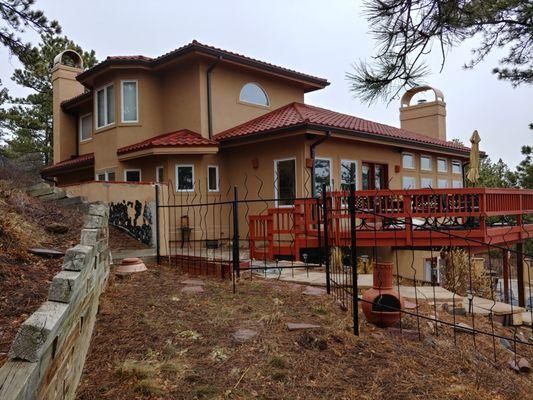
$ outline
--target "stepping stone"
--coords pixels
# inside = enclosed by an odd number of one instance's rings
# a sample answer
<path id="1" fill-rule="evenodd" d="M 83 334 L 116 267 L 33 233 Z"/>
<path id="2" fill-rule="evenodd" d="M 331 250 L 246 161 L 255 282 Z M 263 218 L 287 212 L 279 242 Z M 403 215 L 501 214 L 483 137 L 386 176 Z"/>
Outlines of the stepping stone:
<path id="1" fill-rule="evenodd" d="M 251 339 L 257 335 L 257 332 L 253 330 L 243 328 L 245 329 L 239 329 L 231 335 L 236 342 L 240 343 L 243 343 Z"/>
<path id="2" fill-rule="evenodd" d="M 417 304 L 412 302 L 406 301 L 404 301 L 404 309 L 415 309 L 419 306 Z"/>
<path id="3" fill-rule="evenodd" d="M 287 323 L 287 327 L 289 331 L 301 330 L 312 329 L 317 329 L 322 327 L 319 325 L 307 323 Z"/>
<path id="4" fill-rule="evenodd" d="M 406 329 L 402 328 L 402 329 L 394 327 L 389 327 L 388 326 L 387 331 L 394 335 L 400 336 L 407 339 L 415 341 L 422 339 L 424 339 L 424 335 L 420 332 L 420 333 L 416 330 Z"/>
<path id="5" fill-rule="evenodd" d="M 201 286 L 186 286 L 181 289 L 182 294 L 183 293 L 188 294 L 193 294 L 200 293 L 204 292 L 204 288 Z"/>
<path id="6" fill-rule="evenodd" d="M 42 248 L 29 248 L 27 251 L 30 253 L 41 256 L 41 257 L 56 258 L 64 256 L 65 254 L 64 252 L 52 249 Z"/>
<path id="7" fill-rule="evenodd" d="M 311 286 L 307 286 L 305 291 L 302 292 L 303 295 L 317 296 L 321 296 L 325 294 L 326 292 L 326 290 L 319 288 Z"/>
<path id="8" fill-rule="evenodd" d="M 191 279 L 187 279 L 181 282 L 182 284 L 187 285 L 200 286 L 204 285 L 204 282 L 202 280 L 193 278 L 189 278 Z"/>

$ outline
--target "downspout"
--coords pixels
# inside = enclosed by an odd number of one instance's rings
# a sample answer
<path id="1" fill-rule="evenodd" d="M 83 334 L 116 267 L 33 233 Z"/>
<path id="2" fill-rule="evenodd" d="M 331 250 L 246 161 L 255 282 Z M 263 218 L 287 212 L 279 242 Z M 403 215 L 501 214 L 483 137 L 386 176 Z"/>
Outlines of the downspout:
<path id="1" fill-rule="evenodd" d="M 311 177 L 312 193 L 312 197 L 315 197 L 316 193 L 315 192 L 315 187 L 314 183 L 315 171 L 314 162 L 316 151 L 316 147 L 327 140 L 327 139 L 331 137 L 331 131 L 327 130 L 329 131 L 325 131 L 325 135 L 318 139 L 310 145 L 310 156 L 312 160 Z"/>
<path id="2" fill-rule="evenodd" d="M 217 61 L 208 67 L 206 71 L 207 94 L 207 102 L 208 124 L 208 135 L 209 139 L 212 139 L 213 133 L 212 111 L 211 86 L 211 75 L 213 70 L 222 58 L 222 56 L 219 56 Z"/>

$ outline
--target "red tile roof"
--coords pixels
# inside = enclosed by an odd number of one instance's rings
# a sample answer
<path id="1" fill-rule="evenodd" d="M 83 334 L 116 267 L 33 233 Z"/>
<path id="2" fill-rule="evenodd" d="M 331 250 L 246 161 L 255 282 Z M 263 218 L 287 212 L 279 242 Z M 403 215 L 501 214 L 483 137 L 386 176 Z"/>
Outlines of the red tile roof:
<path id="1" fill-rule="evenodd" d="M 141 142 L 123 147 L 117 150 L 117 154 L 121 154 L 150 148 L 161 147 L 193 147 L 197 146 L 202 147 L 217 147 L 218 143 L 202 136 L 198 133 L 185 129 L 178 131 L 164 134 L 151 138 Z"/>
<path id="2" fill-rule="evenodd" d="M 301 80 L 314 84 L 313 89 L 329 85 L 329 82 L 325 79 L 314 76 L 276 65 L 215 47 L 203 44 L 193 39 L 192 42 L 168 53 L 162 55 L 158 57 L 152 58 L 140 55 L 126 56 L 110 56 L 98 64 L 78 75 L 77 79 L 81 81 L 95 72 L 102 69 L 111 64 L 126 64 L 139 63 L 145 66 L 154 67 L 172 59 L 189 53 L 194 51 L 208 55 L 219 57 L 222 61 L 226 60 L 250 66 Z"/>
<path id="3" fill-rule="evenodd" d="M 283 130 L 293 127 L 311 128 L 316 127 L 334 129 L 351 132 L 355 134 L 367 134 L 378 138 L 403 141 L 441 147 L 462 152 L 470 152 L 469 148 L 455 143 L 430 137 L 402 129 L 321 108 L 300 103 L 294 102 L 238 126 L 229 129 L 214 136 L 215 141 L 224 141 L 251 135 Z"/>
<path id="4" fill-rule="evenodd" d="M 68 99 L 61 102 L 61 107 L 66 108 L 67 108 L 81 101 L 83 101 L 91 98 L 93 93 L 91 90 L 88 90 L 83 93 Z"/>
<path id="5" fill-rule="evenodd" d="M 94 164 L 94 153 L 89 153 L 77 157 L 73 157 L 69 159 L 60 162 L 43 168 L 40 172 L 46 175 L 50 175 L 59 171 L 72 169 L 77 167 L 88 166 Z"/>

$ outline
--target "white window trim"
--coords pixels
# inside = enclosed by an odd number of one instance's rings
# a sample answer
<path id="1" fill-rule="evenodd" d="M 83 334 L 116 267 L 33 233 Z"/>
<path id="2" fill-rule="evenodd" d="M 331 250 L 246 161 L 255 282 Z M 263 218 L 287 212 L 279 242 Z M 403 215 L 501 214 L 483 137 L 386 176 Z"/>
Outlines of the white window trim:
<path id="1" fill-rule="evenodd" d="M 164 166 L 162 165 L 158 165 L 160 166 L 156 166 L 155 171 L 155 179 L 156 183 L 163 183 L 158 180 L 158 171 L 159 169 L 163 169 L 164 172 Z"/>
<path id="2" fill-rule="evenodd" d="M 433 171 L 433 157 L 429 155 L 423 154 L 421 155 L 420 156 L 420 170 L 425 171 Z M 430 164 L 430 165 L 429 169 L 425 168 L 423 168 L 422 163 L 422 159 L 425 158 L 429 158 Z"/>
<path id="3" fill-rule="evenodd" d="M 109 174 L 111 173 L 115 173 L 115 170 L 106 170 L 104 171 L 100 171 L 95 174 L 95 179 L 96 181 L 100 181 L 98 178 L 98 176 L 102 174 L 104 175 L 104 180 L 102 180 L 106 182 L 110 182 L 109 179 Z M 115 177 L 116 179 L 116 176 Z"/>
<path id="4" fill-rule="evenodd" d="M 452 173 L 458 175 L 462 175 L 462 168 L 463 170 L 462 162 L 459 160 L 452 159 Z M 454 163 L 459 164 L 460 170 L 459 172 L 454 172 L 453 169 Z"/>
<path id="5" fill-rule="evenodd" d="M 270 108 L 271 104 L 270 99 L 266 90 L 260 84 L 256 82 L 251 81 L 243 84 L 240 91 L 239 92 L 238 100 L 239 102 L 247 105 L 251 105 L 266 108 Z M 249 84 L 253 84 L 259 87 L 263 92 L 267 100 L 267 104 L 266 105 L 259 103 L 252 102 L 244 100 L 241 99 L 241 94 L 244 87 Z"/>
<path id="6" fill-rule="evenodd" d="M 402 190 L 409 190 L 416 189 L 416 177 L 414 176 L 402 176 Z M 414 183 L 413 187 L 407 188 L 405 188 L 404 181 L 406 179 L 411 179 L 415 182 Z"/>
<path id="7" fill-rule="evenodd" d="M 207 181 L 208 192 L 219 192 L 220 188 L 219 179 L 220 181 L 219 174 L 219 166 L 217 165 L 208 165 L 207 168 L 207 175 L 208 183 Z M 211 168 L 215 168 L 216 170 L 216 189 L 210 189 L 209 186 L 209 169 Z"/>
<path id="8" fill-rule="evenodd" d="M 437 159 L 437 172 L 446 173 L 448 172 L 448 160 L 449 159 L 440 157 L 438 158 Z M 445 161 L 446 168 L 443 170 L 442 171 L 439 167 L 439 160 L 441 161 Z"/>
<path id="9" fill-rule="evenodd" d="M 420 187 L 421 189 L 434 188 L 433 183 L 433 178 L 431 177 L 421 177 L 420 180 Z M 431 185 L 429 186 L 424 186 L 422 182 L 423 180 L 427 180 L 426 179 L 431 181 Z"/>
<path id="10" fill-rule="evenodd" d="M 195 188 L 195 171 L 194 164 L 175 164 L 176 192 L 194 192 Z M 178 169 L 181 167 L 191 167 L 192 171 L 192 188 L 190 189 L 179 189 L 178 187 L 179 183 L 178 174 Z"/>
<path id="11" fill-rule="evenodd" d="M 416 158 L 414 154 L 412 153 L 406 152 L 402 152 L 402 169 L 416 170 Z M 413 161 L 413 165 L 412 167 L 408 167 L 404 166 L 404 155 L 409 155 L 412 157 Z"/>
<path id="12" fill-rule="evenodd" d="M 355 184 L 356 190 L 358 190 L 359 184 L 358 173 L 359 169 L 359 165 L 358 160 L 341 159 L 340 164 L 340 170 L 339 177 L 341 185 L 343 184 L 342 179 L 342 173 L 343 169 L 342 164 L 344 162 L 350 163 L 354 163 L 355 165 Z"/>
<path id="13" fill-rule="evenodd" d="M 292 208 L 295 206 L 293 205 L 280 205 L 279 202 L 279 190 L 276 183 L 276 178 L 278 175 L 278 162 L 293 160 L 295 161 L 295 195 L 296 193 L 297 185 L 298 181 L 297 172 L 297 165 L 296 157 L 287 157 L 289 158 L 275 159 L 274 162 L 274 179 L 273 184 L 274 182 L 275 203 L 275 207 L 280 208 Z"/>
<path id="14" fill-rule="evenodd" d="M 333 190 L 334 172 L 333 162 L 332 158 L 324 157 L 315 157 L 313 162 L 313 164 L 315 160 L 324 160 L 329 161 L 330 165 L 330 183 L 329 181 L 330 190 Z M 314 181 L 312 183 L 314 186 Z M 313 178 L 314 180 L 314 175 Z"/>
<path id="15" fill-rule="evenodd" d="M 133 172 L 138 171 L 139 173 L 139 182 L 143 181 L 142 180 L 141 169 L 125 169 L 124 172 L 124 182 L 127 182 L 127 172 Z"/>
<path id="16" fill-rule="evenodd" d="M 94 116 L 95 114 L 94 123 L 95 128 L 94 131 L 100 130 L 115 124 L 116 122 L 116 109 L 115 112 L 115 122 L 108 123 L 107 118 L 107 88 L 113 86 L 114 86 L 114 82 L 107 84 L 98 88 L 94 92 Z M 98 126 L 98 93 L 100 90 L 104 90 L 104 107 L 105 113 L 104 117 L 106 124 L 102 125 L 103 126 Z M 116 91 L 115 94 L 116 97 Z"/>
<path id="17" fill-rule="evenodd" d="M 122 80 L 120 81 L 121 91 L 121 123 L 125 124 L 138 123 L 139 121 L 139 85 L 138 80 L 130 79 L 132 80 Z M 136 85 L 136 120 L 126 121 L 124 118 L 124 83 L 135 83 Z"/>
<path id="18" fill-rule="evenodd" d="M 91 117 L 91 128 L 90 137 L 86 139 L 83 139 L 82 136 L 82 120 L 87 117 L 92 116 L 92 113 L 86 113 L 88 114 L 81 115 L 79 118 L 78 124 L 79 126 L 79 143 L 87 142 L 88 141 L 92 140 L 93 129 L 92 124 L 94 122 Z"/>

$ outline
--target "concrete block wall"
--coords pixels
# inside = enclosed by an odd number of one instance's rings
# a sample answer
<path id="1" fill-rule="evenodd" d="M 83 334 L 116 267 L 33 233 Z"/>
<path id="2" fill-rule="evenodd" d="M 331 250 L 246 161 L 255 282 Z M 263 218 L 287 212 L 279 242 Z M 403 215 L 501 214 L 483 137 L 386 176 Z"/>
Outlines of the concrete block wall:
<path id="1" fill-rule="evenodd" d="M 90 204 L 82 232 L 80 243 L 66 252 L 61 271 L 54 277 L 49 290 L 48 300 L 22 324 L 12 344 L 9 354 L 9 359 L 0 369 L 0 400 L 54 399 L 74 399 L 89 347 L 98 309 L 100 295 L 104 289 L 108 280 L 110 265 L 110 255 L 108 241 L 108 229 L 109 207 L 102 203 Z"/>

